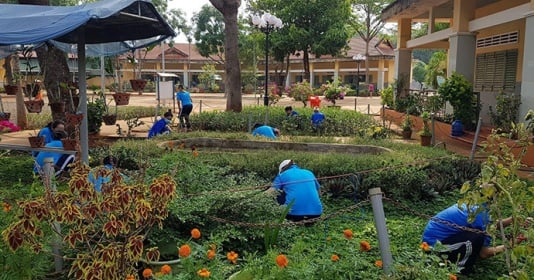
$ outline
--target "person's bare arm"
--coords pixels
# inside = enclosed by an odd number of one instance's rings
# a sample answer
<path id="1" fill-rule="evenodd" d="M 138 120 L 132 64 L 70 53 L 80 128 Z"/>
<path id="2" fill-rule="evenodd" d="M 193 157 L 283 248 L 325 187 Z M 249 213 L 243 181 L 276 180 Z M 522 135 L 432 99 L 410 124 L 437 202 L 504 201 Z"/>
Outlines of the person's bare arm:
<path id="1" fill-rule="evenodd" d="M 480 250 L 479 257 L 482 259 L 486 259 L 494 256 L 503 252 L 504 252 L 505 248 L 505 246 L 503 245 L 497 245 L 499 246 L 491 247 L 482 247 L 481 252 Z"/>
<path id="2" fill-rule="evenodd" d="M 501 227 L 501 223 L 502 225 L 502 227 L 505 228 L 512 224 L 513 220 L 512 216 L 507 218 L 503 219 L 499 221 L 497 221 L 497 229 L 500 229 Z"/>

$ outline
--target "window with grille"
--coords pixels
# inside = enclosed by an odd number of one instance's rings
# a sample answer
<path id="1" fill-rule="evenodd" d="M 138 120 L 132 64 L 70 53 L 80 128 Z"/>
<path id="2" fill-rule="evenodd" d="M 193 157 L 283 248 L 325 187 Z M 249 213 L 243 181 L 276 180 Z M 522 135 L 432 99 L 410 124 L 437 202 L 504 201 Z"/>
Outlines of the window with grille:
<path id="1" fill-rule="evenodd" d="M 477 55 L 476 60 L 476 68 L 474 88 L 475 91 L 495 92 L 506 91 L 515 91 L 518 54 L 517 48 L 513 50 L 509 50 L 482 54 Z"/>

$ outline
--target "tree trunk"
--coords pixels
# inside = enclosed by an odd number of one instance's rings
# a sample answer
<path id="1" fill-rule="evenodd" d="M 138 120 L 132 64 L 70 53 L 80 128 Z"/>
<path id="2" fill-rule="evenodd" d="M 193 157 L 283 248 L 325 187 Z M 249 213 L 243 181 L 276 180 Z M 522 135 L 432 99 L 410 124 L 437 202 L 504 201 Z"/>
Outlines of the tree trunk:
<path id="1" fill-rule="evenodd" d="M 24 102 L 24 97 L 22 81 L 18 78 L 16 85 L 18 86 L 18 90 L 16 94 L 16 101 L 17 121 L 17 125 L 23 130 L 27 128 L 28 124 L 26 108 Z M 10 64 L 9 66 L 12 70 L 13 74 L 18 73 L 20 76 L 20 67 L 18 55 L 11 55 Z"/>
<path id="2" fill-rule="evenodd" d="M 242 112 L 241 76 L 239 59 L 238 32 L 238 25 L 237 21 L 238 9 L 241 4 L 241 0 L 210 0 L 213 6 L 223 14 L 225 26 L 225 94 L 227 97 L 226 111 Z"/>
<path id="3" fill-rule="evenodd" d="M 303 60 L 304 74 L 304 78 L 309 81 L 311 82 L 311 76 L 310 78 L 311 72 L 310 74 L 309 58 L 309 54 L 307 50 L 304 50 L 303 53 Z"/>

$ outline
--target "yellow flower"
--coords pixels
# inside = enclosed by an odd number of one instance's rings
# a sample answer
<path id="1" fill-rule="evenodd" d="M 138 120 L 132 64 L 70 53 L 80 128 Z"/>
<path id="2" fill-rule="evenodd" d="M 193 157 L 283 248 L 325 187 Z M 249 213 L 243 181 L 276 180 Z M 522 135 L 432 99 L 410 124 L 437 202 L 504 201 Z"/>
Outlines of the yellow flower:
<path id="1" fill-rule="evenodd" d="M 231 251 L 227 253 L 227 258 L 231 263 L 235 264 L 237 263 L 238 255 L 238 254 L 233 251 Z"/>
<path id="2" fill-rule="evenodd" d="M 191 235 L 193 239 L 199 239 L 201 237 L 201 233 L 200 230 L 196 229 L 198 228 L 193 228 L 191 231 Z"/>
<path id="3" fill-rule="evenodd" d="M 198 269 L 197 274 L 198 276 L 204 278 L 209 278 L 211 273 L 210 272 L 210 271 L 205 268 L 203 268 L 199 270 Z"/>
<path id="4" fill-rule="evenodd" d="M 286 256 L 282 254 L 281 254 L 276 257 L 276 262 L 277 266 L 281 268 L 285 268 L 288 264 L 288 260 Z"/>
<path id="5" fill-rule="evenodd" d="M 214 259 L 216 255 L 215 251 L 213 250 L 208 250 L 207 253 L 207 258 L 210 260 Z"/>
<path id="6" fill-rule="evenodd" d="M 360 249 L 361 251 L 365 251 L 365 252 L 370 250 L 371 248 L 370 243 L 364 240 L 362 241 L 360 241 Z"/>
<path id="7" fill-rule="evenodd" d="M 425 251 L 425 252 L 430 250 L 430 247 L 428 243 L 427 242 L 423 242 L 420 244 L 420 248 L 424 251 Z"/>
<path id="8" fill-rule="evenodd" d="M 187 245 L 182 245 L 179 249 L 179 256 L 182 257 L 188 257 L 190 255 L 191 251 L 191 250 L 190 246 L 186 244 Z"/>
<path id="9" fill-rule="evenodd" d="M 382 268 L 383 264 L 381 260 L 376 260 L 375 262 L 375 266 L 381 268 Z"/>
<path id="10" fill-rule="evenodd" d="M 339 256 L 335 254 L 334 253 L 331 257 L 331 259 L 334 263 L 335 262 L 339 261 Z"/>
<path id="11" fill-rule="evenodd" d="M 345 229 L 343 232 L 343 233 L 345 237 L 345 238 L 350 239 L 352 239 L 353 235 L 352 230 L 348 229 Z"/>
<path id="12" fill-rule="evenodd" d="M 165 275 L 168 274 L 170 274 L 172 270 L 170 266 L 168 265 L 163 265 L 160 270 L 161 273 Z"/>

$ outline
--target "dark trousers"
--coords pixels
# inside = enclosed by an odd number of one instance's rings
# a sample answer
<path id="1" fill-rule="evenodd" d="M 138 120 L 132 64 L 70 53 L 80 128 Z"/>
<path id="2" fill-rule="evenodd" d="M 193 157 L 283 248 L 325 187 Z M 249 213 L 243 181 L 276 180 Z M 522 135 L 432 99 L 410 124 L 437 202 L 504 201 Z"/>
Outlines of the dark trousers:
<path id="1" fill-rule="evenodd" d="M 287 214 L 286 217 L 286 219 L 293 222 L 297 222 L 305 220 L 312 219 L 320 217 L 320 215 L 295 215 Z M 286 196 L 285 192 L 281 191 L 278 195 L 276 199 L 278 203 L 278 204 L 283 205 L 285 204 Z M 310 226 L 314 223 L 307 223 L 304 225 L 309 226 Z"/>
<path id="2" fill-rule="evenodd" d="M 188 105 L 184 105 L 181 110 L 180 113 L 179 117 L 180 121 L 180 127 L 183 128 L 185 127 L 186 128 L 190 129 L 191 127 L 191 126 L 189 118 L 190 113 L 192 112 L 193 106 L 192 104 Z"/>
<path id="3" fill-rule="evenodd" d="M 441 243 L 446 246 L 449 250 L 440 253 L 447 255 L 447 259 L 452 262 L 456 263 L 462 270 L 462 274 L 470 274 L 473 270 L 473 266 L 475 262 L 478 257 L 483 245 L 485 237 L 483 234 L 473 232 L 463 231 L 458 233 L 443 240 Z"/>

